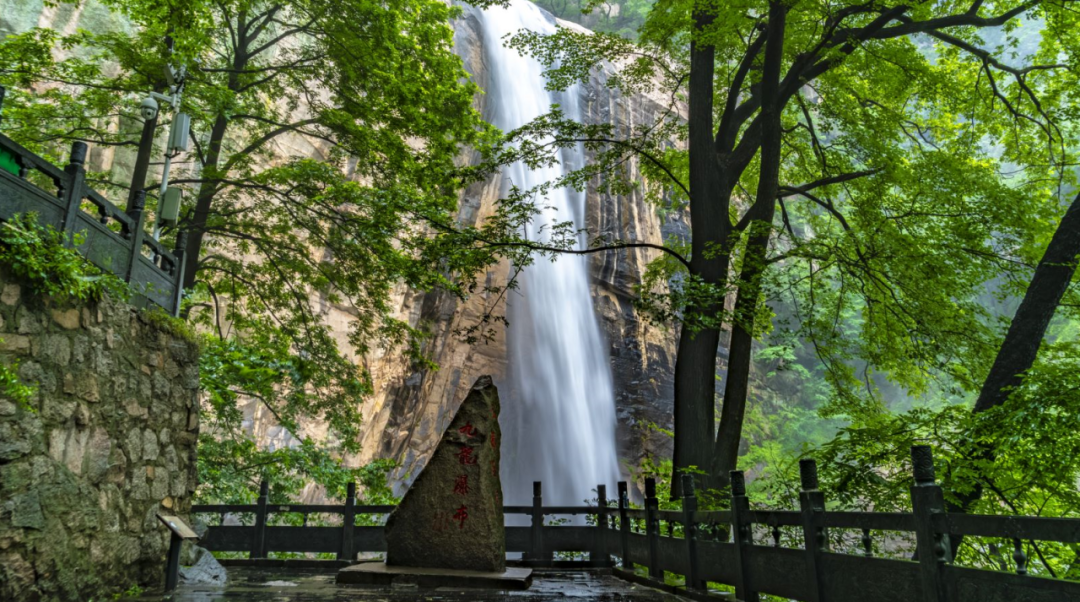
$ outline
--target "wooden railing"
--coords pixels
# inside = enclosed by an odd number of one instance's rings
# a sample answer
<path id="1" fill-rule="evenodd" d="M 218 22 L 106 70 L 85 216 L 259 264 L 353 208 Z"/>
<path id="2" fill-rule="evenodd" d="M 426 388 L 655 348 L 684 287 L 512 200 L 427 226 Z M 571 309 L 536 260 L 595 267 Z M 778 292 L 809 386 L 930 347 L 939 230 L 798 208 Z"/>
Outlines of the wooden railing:
<path id="1" fill-rule="evenodd" d="M 531 526 L 506 526 L 507 553 L 522 553 L 525 566 L 553 566 L 562 552 L 589 556 L 578 565 L 613 567 L 618 576 L 700 599 L 716 599 L 707 592 L 707 582 L 733 586 L 739 601 L 754 602 L 763 594 L 810 602 L 980 602 L 1080 600 L 1080 582 L 1030 575 L 1024 542 L 1047 541 L 1080 544 L 1080 520 L 1025 517 L 947 514 L 941 489 L 935 482 L 930 447 L 918 446 L 912 449 L 915 483 L 911 490 L 912 513 L 826 512 L 824 495 L 818 488 L 816 464 L 811 460 L 802 461 L 799 511 L 751 510 L 741 472 L 733 472 L 730 510 L 698 511 L 695 496 L 683 497 L 680 510 L 660 510 L 653 479 L 645 479 L 644 508 L 630 508 L 627 484 L 621 481 L 615 506 L 609 505 L 604 485 L 598 486 L 596 506 L 543 506 L 540 483 L 535 483 L 532 506 L 504 506 L 505 514 L 531 516 Z M 287 505 L 267 503 L 268 486 L 264 481 L 256 505 L 195 505 L 192 514 L 218 514 L 218 525 L 210 526 L 199 544 L 213 551 L 247 552 L 252 560 L 265 558 L 272 552 L 330 552 L 342 561 L 353 561 L 359 552 L 385 552 L 383 526 L 356 526 L 357 515 L 387 515 L 395 507 L 355 505 L 355 486 L 350 486 L 345 505 Z M 950 561 L 950 536 L 1000 538 L 1012 542 L 1013 571 L 1009 572 L 957 566 Z M 917 560 L 876 557 L 873 532 L 901 532 L 914 541 Z M 326 513 L 344 515 L 341 527 L 269 526 L 268 517 L 276 513 L 296 513 L 304 516 Z M 858 532 L 858 554 L 830 550 L 830 529 Z M 590 525 L 545 525 L 546 516 L 587 515 Z M 226 517 L 241 514 L 253 515 L 252 525 L 226 525 Z M 684 584 L 678 588 L 665 583 L 665 574 L 682 575 Z M 685 475 L 683 491 L 693 492 L 691 478 Z M 803 545 L 797 548 L 781 545 L 792 540 Z M 754 541 L 764 531 L 766 542 Z"/>
<path id="2" fill-rule="evenodd" d="M 175 316 L 179 311 L 183 280 L 186 236 L 181 231 L 177 238 L 177 247 L 172 251 L 144 233 L 145 193 L 141 191 L 125 213 L 85 184 L 86 143 L 73 142 L 68 163 L 62 170 L 0 133 L 0 220 L 7 220 L 16 214 L 37 213 L 39 224 L 51 226 L 64 233 L 67 244 L 72 244 L 76 233 L 81 234 L 78 251 L 95 265 L 116 275 L 130 284 L 135 293 L 148 299 Z M 33 183 L 33 178 L 46 183 L 48 189 Z"/>

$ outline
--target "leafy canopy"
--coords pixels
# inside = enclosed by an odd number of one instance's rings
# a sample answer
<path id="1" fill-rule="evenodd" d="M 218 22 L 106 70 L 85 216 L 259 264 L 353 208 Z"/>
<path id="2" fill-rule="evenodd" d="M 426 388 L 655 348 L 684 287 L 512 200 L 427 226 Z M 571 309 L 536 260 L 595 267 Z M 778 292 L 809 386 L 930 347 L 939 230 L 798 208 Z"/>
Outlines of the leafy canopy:
<path id="1" fill-rule="evenodd" d="M 437 0 L 228 0 L 222 1 L 106 0 L 125 25 L 114 30 L 63 32 L 39 28 L 6 36 L 0 44 L 0 83 L 8 87 L 4 133 L 58 161 L 58 150 L 74 139 L 92 143 L 90 184 L 122 198 L 142 123 L 138 103 L 151 90 L 171 92 L 163 74 L 166 63 L 187 68 L 182 110 L 192 116 L 192 149 L 175 158 L 169 183 L 185 190 L 180 226 L 164 231 L 168 244 L 185 231 L 189 254 L 186 317 L 211 335 L 203 355 L 204 384 L 211 402 L 200 460 L 221 475 L 224 464 L 243 456 L 243 468 L 229 475 L 255 483 L 258 472 L 270 470 L 235 419 L 242 399 L 259 399 L 302 443 L 297 450 L 316 466 L 325 463 L 324 449 L 356 450 L 361 397 L 371 392 L 371 379 L 359 359 L 376 348 L 391 348 L 422 364 L 424 333 L 398 317 L 393 293 L 400 287 L 465 296 L 478 269 L 495 258 L 453 229 L 459 182 L 453 171 L 464 148 L 485 146 L 493 133 L 471 106 L 476 90 L 452 50 L 451 20 L 459 10 Z M 309 440 L 299 426 L 316 418 L 329 423 L 331 435 L 326 441 Z M 153 157 L 160 158 L 172 112 L 163 104 Z M 346 317 L 347 332 L 332 331 L 324 315 L 333 308 Z M 166 35 L 176 43 L 170 53 L 165 45 Z M 158 183 L 147 182 L 152 197 Z"/>

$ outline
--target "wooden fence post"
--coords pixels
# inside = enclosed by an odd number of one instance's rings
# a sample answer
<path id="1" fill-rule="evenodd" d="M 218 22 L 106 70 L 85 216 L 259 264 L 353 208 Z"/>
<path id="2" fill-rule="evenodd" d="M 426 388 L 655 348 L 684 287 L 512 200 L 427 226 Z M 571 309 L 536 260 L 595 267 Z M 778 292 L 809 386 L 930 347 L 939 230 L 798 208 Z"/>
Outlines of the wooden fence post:
<path id="1" fill-rule="evenodd" d="M 619 506 L 619 519 L 621 546 L 622 553 L 621 562 L 622 569 L 633 571 L 633 566 L 630 557 L 629 544 L 630 524 L 628 516 L 629 503 L 628 496 L 628 485 L 626 481 L 620 481 L 618 484 Z"/>
<path id="2" fill-rule="evenodd" d="M 597 566 L 606 567 L 610 565 L 610 557 L 607 552 L 607 534 L 608 530 L 607 517 L 608 516 L 607 505 L 606 485 L 600 483 L 597 487 L 597 500 L 598 504 L 597 523 L 597 528 L 594 546 L 594 551 L 590 555 L 590 564 Z"/>
<path id="3" fill-rule="evenodd" d="M 68 165 L 63 168 L 68 177 L 62 184 L 59 197 L 65 204 L 65 215 L 62 230 L 64 235 L 63 240 L 64 244 L 70 248 L 74 246 L 72 238 L 76 222 L 76 217 L 80 209 L 81 202 L 85 194 L 85 170 L 84 166 L 88 147 L 84 142 L 76 141 L 72 143 Z"/>
<path id="4" fill-rule="evenodd" d="M 753 543 L 751 525 L 748 514 L 750 512 L 748 499 L 746 495 L 744 473 L 740 471 L 730 471 L 731 496 L 731 517 L 737 580 L 736 586 L 736 598 L 742 602 L 759 602 L 758 593 L 749 587 L 749 567 L 748 558 L 749 548 Z"/>
<path id="5" fill-rule="evenodd" d="M 260 482 L 260 494 L 257 500 L 257 505 L 254 530 L 249 558 L 266 558 L 265 534 L 267 514 L 268 483 L 265 479 Z"/>
<path id="6" fill-rule="evenodd" d="M 648 542 L 649 558 L 648 571 L 651 578 L 663 581 L 663 571 L 660 566 L 659 551 L 659 533 L 658 500 L 656 496 L 656 485 L 654 477 L 645 478 L 645 489 L 646 533 Z"/>
<path id="7" fill-rule="evenodd" d="M 353 542 L 355 522 L 356 485 L 355 482 L 349 482 L 347 488 L 347 495 L 344 506 L 341 545 L 337 558 L 339 560 L 353 561 L 356 557 Z"/>
<path id="8" fill-rule="evenodd" d="M 697 508 L 697 503 L 692 474 L 682 474 L 682 490 L 683 522 L 684 536 L 687 548 L 688 560 L 688 573 L 685 578 L 687 590 L 697 590 L 706 589 L 700 579 L 697 549 L 695 515 Z"/>
<path id="9" fill-rule="evenodd" d="M 544 552 L 543 533 L 543 520 L 544 518 L 542 506 L 542 485 L 540 481 L 535 481 L 533 485 L 532 529 L 532 556 L 531 560 L 538 564 L 544 563 L 547 559 Z"/>
<path id="10" fill-rule="evenodd" d="M 948 562 L 951 549 L 948 534 L 936 533 L 931 522 L 933 515 L 945 513 L 945 505 L 941 488 L 936 485 L 931 446 L 912 446 L 911 452 L 914 478 L 911 494 L 916 532 L 919 567 L 924 602 L 944 602 L 948 599 L 945 581 L 942 574 L 943 565 Z"/>
<path id="11" fill-rule="evenodd" d="M 811 602 L 826 602 L 826 594 L 823 588 L 820 557 L 822 552 L 828 551 L 829 545 L 826 529 L 821 525 L 821 513 L 825 512 L 824 495 L 820 490 L 816 462 L 812 459 L 802 459 L 799 463 L 800 468 L 801 490 L 799 498 L 804 539 L 805 560 L 810 587 Z"/>

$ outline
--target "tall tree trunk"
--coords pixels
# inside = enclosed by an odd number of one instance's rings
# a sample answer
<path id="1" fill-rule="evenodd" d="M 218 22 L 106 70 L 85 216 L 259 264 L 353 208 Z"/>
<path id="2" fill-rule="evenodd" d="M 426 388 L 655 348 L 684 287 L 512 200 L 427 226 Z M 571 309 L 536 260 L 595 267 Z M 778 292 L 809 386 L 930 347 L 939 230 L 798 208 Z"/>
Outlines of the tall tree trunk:
<path id="1" fill-rule="evenodd" d="M 974 407 L 974 413 L 984 412 L 1005 402 L 1012 388 L 1020 384 L 1024 373 L 1032 367 L 1049 324 L 1074 275 L 1080 250 L 1080 194 L 1073 201 L 1060 222 L 1035 272 L 1023 299 L 1016 312 Z"/>
<path id="2" fill-rule="evenodd" d="M 761 293 L 761 284 L 779 189 L 779 173 L 781 158 L 781 104 L 779 94 L 787 6 L 781 2 L 773 1 L 770 6 L 762 79 L 761 138 L 761 164 L 755 201 L 749 210 L 748 236 L 735 306 L 726 382 L 719 429 L 716 438 L 711 471 L 718 486 L 727 486 L 730 472 L 736 467 L 747 398 L 755 316 Z"/>
<path id="3" fill-rule="evenodd" d="M 183 287 L 190 290 L 196 282 L 198 260 L 213 201 L 217 191 L 217 169 L 220 161 L 221 149 L 229 120 L 220 113 L 212 126 L 206 161 L 203 167 L 203 181 L 200 186 L 191 222 L 187 224 L 188 236 L 187 251 L 190 262 L 185 272 Z"/>
<path id="4" fill-rule="evenodd" d="M 688 110 L 689 146 L 689 177 L 692 247 L 690 273 L 709 283 L 722 283 L 726 276 L 728 266 L 726 256 L 707 258 L 706 248 L 726 240 L 730 222 L 727 212 L 729 193 L 723 194 L 713 141 L 713 83 L 715 64 L 715 49 L 694 39 L 691 43 Z M 671 491 L 673 498 L 681 495 L 680 471 L 691 466 L 706 471 L 711 462 L 712 435 L 715 422 L 714 413 L 716 354 L 719 341 L 719 329 L 707 328 L 695 332 L 685 326 L 681 330 L 674 372 L 674 446 Z M 695 29 L 699 32 L 710 25 L 716 17 L 708 12 L 700 11 L 695 14 Z M 685 313 L 714 313 L 713 307 L 688 306 Z"/>
<path id="5" fill-rule="evenodd" d="M 198 262 L 201 252 L 201 248 L 214 199 L 218 191 L 219 181 L 222 175 L 218 171 L 223 145 L 229 121 L 223 112 L 218 114 L 212 127 L 206 160 L 203 166 L 203 181 L 200 187 L 192 220 L 188 225 L 188 241 L 186 249 L 191 262 L 185 272 L 183 288 L 190 289 L 195 285 L 198 269 Z M 235 92 L 240 90 L 239 73 L 244 71 L 250 58 L 249 45 L 253 40 L 246 35 L 248 25 L 247 12 L 243 9 L 238 13 L 236 47 L 234 51 L 232 70 L 228 79 L 228 90 Z"/>
<path id="6" fill-rule="evenodd" d="M 1080 251 L 1080 193 L 1070 205 L 1054 233 L 1008 329 L 1004 340 L 981 390 L 973 410 L 976 414 L 999 406 L 1007 400 L 1013 388 L 1021 384 L 1025 373 L 1033 366 L 1047 329 L 1074 276 Z M 982 495 L 984 485 L 980 482 L 969 492 L 947 506 L 949 512 L 966 513 Z M 980 461 L 993 462 L 996 456 L 992 445 L 985 445 L 975 454 Z M 953 555 L 957 552 L 963 538 L 954 537 L 952 541 Z"/>

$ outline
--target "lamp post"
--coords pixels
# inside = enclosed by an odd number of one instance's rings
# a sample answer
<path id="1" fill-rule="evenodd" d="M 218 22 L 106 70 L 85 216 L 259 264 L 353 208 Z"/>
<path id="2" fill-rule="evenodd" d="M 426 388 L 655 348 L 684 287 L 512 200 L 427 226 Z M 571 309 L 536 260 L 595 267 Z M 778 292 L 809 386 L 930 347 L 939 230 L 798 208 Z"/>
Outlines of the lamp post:
<path id="1" fill-rule="evenodd" d="M 153 148 L 154 135 L 160 111 L 159 101 L 168 104 L 175 112 L 166 148 L 153 236 L 154 240 L 159 240 L 163 223 L 177 220 L 179 209 L 179 189 L 169 189 L 168 182 L 172 159 L 180 153 L 188 150 L 190 122 L 190 116 L 180 111 L 186 73 L 186 66 L 182 66 L 178 69 L 167 63 L 164 72 L 168 95 L 154 90 L 140 102 L 140 113 L 144 120 L 144 125 L 132 178 L 132 185 L 129 193 L 128 208 L 133 207 L 132 201 L 139 192 L 143 190 Z M 173 52 L 173 39 L 167 35 L 165 39 L 168 54 Z"/>
<path id="2" fill-rule="evenodd" d="M 133 169 L 131 185 L 125 211 L 130 213 L 135 207 L 134 200 L 139 192 L 144 189 L 150 161 L 157 124 L 157 110 L 148 115 L 140 105 L 140 112 L 143 117 L 144 121 L 135 162 Z M 174 45 L 171 35 L 165 37 L 166 54 L 171 55 Z"/>
<path id="3" fill-rule="evenodd" d="M 140 112 L 147 124 L 155 123 L 160 113 L 159 101 L 168 104 L 175 112 L 166 147 L 164 164 L 158 198 L 158 204 L 153 235 L 154 240 L 159 240 L 164 221 L 175 221 L 179 210 L 179 190 L 169 191 L 168 182 L 172 159 L 180 153 L 188 150 L 190 119 L 188 115 L 180 111 L 186 71 L 186 67 L 175 68 L 167 64 L 165 68 L 165 76 L 169 91 L 168 95 L 153 91 L 140 102 Z M 144 146 L 140 145 L 140 161 L 146 156 L 145 164 L 149 165 L 149 152 L 152 148 L 153 136 L 152 127 L 149 142 Z M 145 182 L 145 167 L 140 175 Z M 138 190 L 133 182 L 132 191 Z M 144 127 L 144 139 L 148 128 Z"/>
<path id="4" fill-rule="evenodd" d="M 172 158 L 188 149 L 190 119 L 188 115 L 180 111 L 186 68 L 182 66 L 178 72 L 168 65 L 166 71 L 170 84 L 171 97 L 154 92 L 146 99 L 151 101 L 160 100 L 171 105 L 175 112 L 166 147 L 164 164 L 158 198 L 158 204 L 153 235 L 154 240 L 159 240 L 164 221 L 175 221 L 179 211 L 179 190 L 171 194 L 168 185 L 168 181 Z"/>

